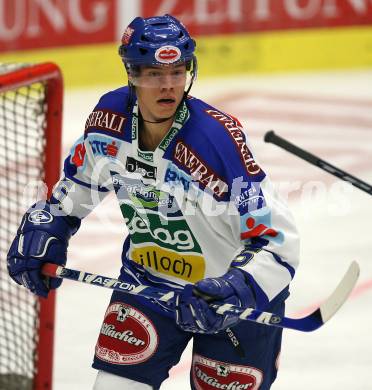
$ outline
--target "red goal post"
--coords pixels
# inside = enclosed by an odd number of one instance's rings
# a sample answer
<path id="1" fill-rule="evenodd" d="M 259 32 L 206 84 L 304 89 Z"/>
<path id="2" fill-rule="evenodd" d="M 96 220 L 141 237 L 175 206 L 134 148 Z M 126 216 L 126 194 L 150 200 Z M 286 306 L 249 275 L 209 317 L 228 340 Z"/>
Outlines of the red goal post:
<path id="1" fill-rule="evenodd" d="M 24 205 L 25 188 L 30 182 L 39 180 L 46 184 L 49 197 L 54 184 L 58 181 L 60 173 L 63 95 L 63 83 L 60 69 L 54 63 L 43 63 L 34 65 L 22 64 L 0 64 L 0 199 L 0 217 L 1 221 L 0 242 L 1 265 L 0 272 L 0 389 L 15 390 L 51 390 L 52 386 L 55 292 L 50 293 L 48 299 L 38 298 L 11 280 L 6 271 L 6 254 L 14 237 L 22 216 L 29 205 Z"/>

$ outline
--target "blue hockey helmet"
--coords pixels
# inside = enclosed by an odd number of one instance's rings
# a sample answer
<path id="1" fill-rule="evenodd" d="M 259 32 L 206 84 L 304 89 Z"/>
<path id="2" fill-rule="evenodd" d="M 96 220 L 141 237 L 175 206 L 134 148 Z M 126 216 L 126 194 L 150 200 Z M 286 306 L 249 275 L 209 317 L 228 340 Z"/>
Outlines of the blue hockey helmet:
<path id="1" fill-rule="evenodd" d="M 185 63 L 194 68 L 195 78 L 196 74 L 195 42 L 190 36 L 187 30 L 181 22 L 171 15 L 167 15 L 147 18 L 137 17 L 128 25 L 122 37 L 122 43 L 119 48 L 119 53 L 127 70 L 143 65 L 165 65 L 181 63 Z"/>

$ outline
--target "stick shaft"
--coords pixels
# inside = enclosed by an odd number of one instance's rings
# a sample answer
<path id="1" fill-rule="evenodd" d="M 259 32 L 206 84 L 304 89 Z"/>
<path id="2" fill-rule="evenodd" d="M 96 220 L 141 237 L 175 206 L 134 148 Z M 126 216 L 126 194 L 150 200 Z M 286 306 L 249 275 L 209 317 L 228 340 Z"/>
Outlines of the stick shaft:
<path id="1" fill-rule="evenodd" d="M 272 130 L 265 134 L 264 138 L 265 142 L 272 143 L 299 157 L 313 165 L 314 165 L 343 180 L 348 182 L 354 186 L 367 193 L 372 195 L 372 186 L 358 178 L 342 170 L 314 155 L 302 149 L 290 142 L 279 136 Z"/>
<path id="2" fill-rule="evenodd" d="M 130 294 L 158 300 L 165 302 L 171 302 L 175 295 L 173 291 L 165 291 L 152 287 L 141 285 L 138 286 L 124 281 L 104 276 L 65 267 L 50 263 L 46 263 L 42 269 L 42 273 L 47 276 L 62 278 L 106 288 Z"/>
<path id="3" fill-rule="evenodd" d="M 229 304 L 220 305 L 210 304 L 210 307 L 214 309 L 219 314 L 224 315 L 228 314 L 238 317 L 242 320 L 246 320 L 266 325 L 292 329 L 305 332 L 316 330 L 326 322 L 346 300 L 357 280 L 359 273 L 359 266 L 354 262 L 339 285 L 336 291 L 340 290 L 342 294 L 334 293 L 331 300 L 327 304 L 328 309 L 326 320 L 322 315 L 322 306 L 306 317 L 295 319 L 289 318 L 272 313 L 266 312 L 251 308 L 243 308 Z M 47 276 L 68 279 L 97 286 L 104 287 L 134 295 L 158 300 L 170 305 L 172 307 L 175 301 L 175 291 L 166 291 L 152 287 L 143 285 L 137 286 L 133 284 L 104 276 L 71 269 L 51 263 L 46 263 L 42 269 L 42 273 Z"/>
<path id="4" fill-rule="evenodd" d="M 76 270 L 50 263 L 46 263 L 42 269 L 42 273 L 47 276 L 67 279 L 119 291 L 133 295 L 159 300 L 170 305 L 174 304 L 175 292 L 171 291 L 166 291 L 152 287 L 143 285 L 137 286 L 133 284 L 116 279 L 101 275 L 94 274 L 87 272 Z M 220 314 L 232 314 L 242 319 L 269 325 L 293 328 L 296 324 L 289 321 L 285 318 L 271 313 L 261 311 L 251 308 L 243 308 L 228 304 L 224 305 L 219 305 L 211 304 L 210 306 L 216 310 Z"/>

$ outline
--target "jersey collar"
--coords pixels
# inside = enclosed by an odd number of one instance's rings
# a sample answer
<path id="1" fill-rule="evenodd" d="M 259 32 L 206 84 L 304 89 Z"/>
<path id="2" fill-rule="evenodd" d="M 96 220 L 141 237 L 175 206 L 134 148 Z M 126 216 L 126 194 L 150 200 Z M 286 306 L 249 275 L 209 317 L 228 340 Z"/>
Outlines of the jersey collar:
<path id="1" fill-rule="evenodd" d="M 133 108 L 132 123 L 131 134 L 132 140 L 132 144 L 135 148 L 137 157 L 147 162 L 154 162 L 155 156 L 159 155 L 163 155 L 169 145 L 189 118 L 190 113 L 184 100 L 177 110 L 175 116 L 175 118 L 170 128 L 154 151 L 143 151 L 139 148 L 138 139 L 138 134 L 139 130 L 138 121 L 139 114 L 138 103 L 136 102 Z"/>

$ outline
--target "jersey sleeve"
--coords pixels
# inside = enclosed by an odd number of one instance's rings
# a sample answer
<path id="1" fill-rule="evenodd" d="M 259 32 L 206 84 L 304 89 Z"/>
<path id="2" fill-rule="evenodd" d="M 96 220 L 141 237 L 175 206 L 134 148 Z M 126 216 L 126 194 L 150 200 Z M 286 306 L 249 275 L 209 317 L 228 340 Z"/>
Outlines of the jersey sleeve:
<path id="1" fill-rule="evenodd" d="M 82 219 L 88 215 L 105 197 L 113 189 L 108 167 L 114 161 L 110 158 L 117 155 L 119 142 L 116 137 L 122 137 L 126 118 L 117 110 L 123 105 L 123 94 L 116 92 L 104 95 L 89 116 L 86 122 L 84 135 L 79 138 L 71 149 L 70 153 L 64 162 L 63 173 L 51 196 L 51 202 L 58 204 L 62 213 Z"/>
<path id="2" fill-rule="evenodd" d="M 69 156 L 65 159 L 62 177 L 52 194 L 51 201 L 59 204 L 59 209 L 66 214 L 74 217 L 83 218 L 89 214 L 106 196 L 113 189 L 110 171 L 110 167 L 118 161 L 121 146 L 126 137 L 130 137 L 130 133 L 126 131 L 128 127 L 127 114 L 123 111 L 127 104 L 128 89 L 123 87 L 103 95 L 86 120 L 84 135 L 78 139 L 71 149 Z"/>
<path id="3" fill-rule="evenodd" d="M 299 239 L 293 218 L 286 204 L 278 195 L 272 183 L 255 159 L 252 153 L 240 124 L 235 118 L 231 118 L 231 126 L 229 130 L 231 142 L 225 144 L 224 157 L 227 179 L 229 187 L 230 211 L 228 216 L 233 235 L 240 243 L 240 247 L 233 259 L 231 266 L 240 268 L 246 271 L 256 295 L 257 307 L 262 309 L 289 285 L 294 276 L 299 257 Z"/>
<path id="4" fill-rule="evenodd" d="M 51 197 L 51 202 L 59 205 L 59 209 L 66 215 L 77 217 L 81 219 L 85 217 L 102 201 L 112 188 L 104 166 L 97 161 L 94 157 L 90 143 L 88 138 L 82 136 L 76 142 L 71 149 L 70 153 L 64 162 L 62 177 L 55 187 Z"/>

